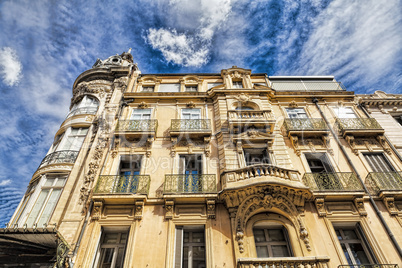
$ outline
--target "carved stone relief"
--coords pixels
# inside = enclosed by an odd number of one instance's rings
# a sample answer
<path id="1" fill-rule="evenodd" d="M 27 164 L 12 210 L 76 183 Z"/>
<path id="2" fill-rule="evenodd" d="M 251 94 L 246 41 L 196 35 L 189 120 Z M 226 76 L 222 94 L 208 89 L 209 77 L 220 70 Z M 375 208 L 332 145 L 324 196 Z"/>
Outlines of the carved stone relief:
<path id="1" fill-rule="evenodd" d="M 174 210 L 174 201 L 170 200 L 166 200 L 165 203 L 165 218 L 167 219 L 171 219 L 173 218 Z"/>
<path id="2" fill-rule="evenodd" d="M 100 219 L 102 214 L 103 202 L 101 201 L 98 201 L 94 202 L 94 205 L 92 213 L 92 220 L 98 220 Z"/>

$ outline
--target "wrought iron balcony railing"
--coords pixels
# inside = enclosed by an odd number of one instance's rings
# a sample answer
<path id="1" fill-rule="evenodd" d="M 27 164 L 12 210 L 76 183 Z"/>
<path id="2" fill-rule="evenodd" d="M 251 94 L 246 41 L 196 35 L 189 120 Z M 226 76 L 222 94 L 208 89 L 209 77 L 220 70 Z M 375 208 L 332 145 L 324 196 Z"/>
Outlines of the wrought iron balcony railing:
<path id="1" fill-rule="evenodd" d="M 370 134 L 370 132 L 375 131 L 375 133 L 381 132 L 385 132 L 381 126 L 377 121 L 376 119 L 372 118 L 338 118 L 336 119 L 335 128 L 336 128 L 340 131 L 342 135 L 347 134 L 349 133 L 347 132 L 354 132 L 358 131 L 359 132 L 364 131 L 364 133 Z"/>
<path id="2" fill-rule="evenodd" d="M 302 179 L 305 185 L 309 187 L 312 191 L 316 192 L 335 191 L 365 191 L 361 183 L 355 174 L 351 172 L 339 172 L 337 173 L 305 173 Z"/>
<path id="3" fill-rule="evenodd" d="M 354 264 L 350 265 L 339 265 L 338 268 L 397 268 L 399 267 L 398 264 Z"/>
<path id="4" fill-rule="evenodd" d="M 73 151 L 65 150 L 63 151 L 57 151 L 47 155 L 45 157 L 42 161 L 39 167 L 40 168 L 47 165 L 51 164 L 60 163 L 74 163 L 77 157 L 79 152 L 77 151 Z"/>
<path id="5" fill-rule="evenodd" d="M 171 122 L 171 132 L 210 132 L 211 130 L 211 121 L 208 119 L 172 119 Z"/>
<path id="6" fill-rule="evenodd" d="M 96 113 L 98 109 L 97 107 L 83 107 L 85 108 L 80 108 L 72 110 L 67 116 L 66 118 L 68 118 L 75 115 L 88 114 L 96 114 Z"/>
<path id="7" fill-rule="evenodd" d="M 310 81 L 312 82 L 306 81 L 279 81 L 275 82 L 272 82 L 271 87 L 277 91 L 337 91 L 341 90 L 342 91 L 347 89 L 344 86 L 341 82 L 337 82 L 329 81 L 328 82 L 322 81 L 316 82 Z"/>
<path id="8" fill-rule="evenodd" d="M 329 129 L 324 119 L 318 118 L 320 119 L 304 118 L 292 118 L 290 119 L 285 119 L 284 121 L 284 125 L 285 129 L 289 132 L 294 131 L 328 131 Z"/>
<path id="9" fill-rule="evenodd" d="M 196 193 L 217 193 L 216 176 L 213 174 L 167 174 L 165 176 L 164 189 L 164 193 L 171 194 Z"/>
<path id="10" fill-rule="evenodd" d="M 372 172 L 368 174 L 366 178 L 366 182 L 369 187 L 373 192 L 374 194 L 378 194 L 381 191 L 393 191 L 397 190 L 402 191 L 402 172 Z"/>
<path id="11" fill-rule="evenodd" d="M 94 194 L 148 194 L 150 185 L 150 175 L 138 175 L 124 176 L 126 175 L 121 176 L 115 175 L 116 176 L 110 175 L 100 175 L 98 181 L 94 189 Z"/>
<path id="12" fill-rule="evenodd" d="M 116 131 L 125 132 L 156 132 L 158 124 L 158 121 L 155 119 L 146 119 L 144 120 L 119 120 L 116 127 Z"/>
<path id="13" fill-rule="evenodd" d="M 283 257 L 261 258 L 239 258 L 237 264 L 237 268 L 289 268 L 293 267 L 302 268 L 308 268 L 312 267 L 319 268 L 329 268 L 328 264 L 329 260 L 329 257 L 323 256 L 318 256 L 316 257 Z"/>

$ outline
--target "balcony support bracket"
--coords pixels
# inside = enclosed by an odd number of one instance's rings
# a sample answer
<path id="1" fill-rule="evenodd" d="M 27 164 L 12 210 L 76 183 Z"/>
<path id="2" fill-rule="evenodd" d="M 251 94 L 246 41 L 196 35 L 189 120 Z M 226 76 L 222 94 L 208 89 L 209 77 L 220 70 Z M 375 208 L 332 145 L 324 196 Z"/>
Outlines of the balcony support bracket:
<path id="1" fill-rule="evenodd" d="M 297 156 L 300 156 L 301 154 L 301 152 L 298 141 L 298 137 L 297 136 L 289 135 L 290 140 L 293 146 L 295 152 Z"/>
<path id="2" fill-rule="evenodd" d="M 143 213 L 144 201 L 136 201 L 135 204 L 135 212 L 134 219 L 139 220 L 141 220 L 143 215 Z"/>
<path id="3" fill-rule="evenodd" d="M 213 219 L 215 219 L 216 213 L 216 201 L 213 199 L 208 199 L 207 202 L 207 214 L 208 218 Z"/>
<path id="4" fill-rule="evenodd" d="M 165 200 L 165 219 L 171 219 L 173 218 L 174 210 L 174 201 L 172 200 Z"/>
<path id="5" fill-rule="evenodd" d="M 94 204 L 92 212 L 92 219 L 93 221 L 98 220 L 101 218 L 103 205 L 103 201 L 95 201 Z"/>
<path id="6" fill-rule="evenodd" d="M 364 201 L 363 197 L 360 196 L 360 197 L 353 198 L 355 199 L 353 200 L 356 207 L 358 211 L 361 216 L 367 216 L 367 211 L 365 209 L 364 205 Z"/>
<path id="7" fill-rule="evenodd" d="M 325 205 L 324 202 L 324 198 L 316 198 L 315 201 L 315 205 L 318 212 L 318 215 L 322 217 L 325 217 L 327 212 L 326 211 Z"/>
<path id="8" fill-rule="evenodd" d="M 388 144 L 386 139 L 384 135 L 380 135 L 376 137 L 378 138 L 377 139 L 379 143 L 380 143 L 384 150 L 387 154 L 391 155 L 392 153 L 390 146 Z"/>
<path id="9" fill-rule="evenodd" d="M 386 196 L 383 199 L 384 204 L 386 207 L 388 211 L 391 215 L 398 215 L 398 211 L 399 212 L 396 206 L 395 207 L 394 197 Z"/>
<path id="10" fill-rule="evenodd" d="M 359 153 L 359 152 L 356 146 L 355 138 L 351 135 L 346 135 L 345 138 L 349 145 L 355 155 L 358 155 Z"/>

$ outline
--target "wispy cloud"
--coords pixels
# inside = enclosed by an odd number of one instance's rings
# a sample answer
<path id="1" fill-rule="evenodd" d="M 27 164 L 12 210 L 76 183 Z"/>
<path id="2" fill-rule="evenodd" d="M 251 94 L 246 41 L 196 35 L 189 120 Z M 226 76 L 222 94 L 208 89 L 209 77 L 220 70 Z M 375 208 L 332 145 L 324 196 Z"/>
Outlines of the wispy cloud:
<path id="1" fill-rule="evenodd" d="M 10 47 L 3 47 L 0 51 L 0 74 L 5 84 L 12 86 L 17 85 L 20 80 L 22 76 L 22 65 L 19 59 L 15 50 Z"/>
<path id="2" fill-rule="evenodd" d="M 11 184 L 12 181 L 9 179 L 5 179 L 7 180 L 3 180 L 0 182 L 0 186 L 5 186 Z"/>

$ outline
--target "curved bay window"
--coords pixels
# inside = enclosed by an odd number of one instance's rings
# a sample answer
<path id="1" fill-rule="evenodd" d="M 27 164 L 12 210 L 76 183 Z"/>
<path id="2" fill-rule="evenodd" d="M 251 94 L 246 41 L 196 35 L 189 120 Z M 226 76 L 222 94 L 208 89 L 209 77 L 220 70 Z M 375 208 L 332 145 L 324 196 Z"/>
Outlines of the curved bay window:
<path id="1" fill-rule="evenodd" d="M 85 95 L 78 103 L 74 104 L 70 111 L 70 112 L 67 117 L 67 118 L 73 116 L 73 115 L 86 114 L 96 114 L 99 104 L 98 100 L 93 97 Z"/>
<path id="2" fill-rule="evenodd" d="M 277 224 L 257 224 L 253 228 L 253 232 L 255 243 L 257 255 L 258 258 L 279 257 L 289 257 L 293 256 L 290 244 L 287 230 L 283 225 Z"/>

